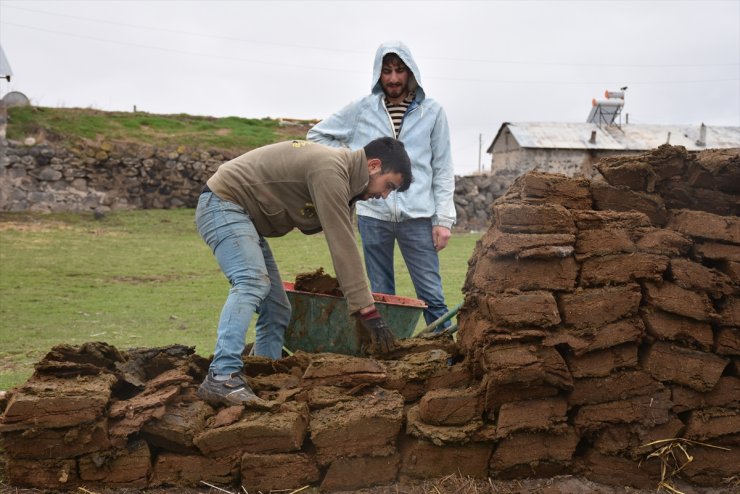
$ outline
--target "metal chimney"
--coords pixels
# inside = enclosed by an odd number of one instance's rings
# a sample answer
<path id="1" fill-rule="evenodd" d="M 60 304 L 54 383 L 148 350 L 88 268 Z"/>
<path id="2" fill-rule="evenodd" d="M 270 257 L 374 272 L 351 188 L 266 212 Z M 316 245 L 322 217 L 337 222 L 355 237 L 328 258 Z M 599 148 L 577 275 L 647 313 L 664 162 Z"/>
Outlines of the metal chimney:
<path id="1" fill-rule="evenodd" d="M 702 123 L 700 127 L 699 138 L 695 143 L 698 147 L 706 147 L 706 127 L 704 123 Z"/>

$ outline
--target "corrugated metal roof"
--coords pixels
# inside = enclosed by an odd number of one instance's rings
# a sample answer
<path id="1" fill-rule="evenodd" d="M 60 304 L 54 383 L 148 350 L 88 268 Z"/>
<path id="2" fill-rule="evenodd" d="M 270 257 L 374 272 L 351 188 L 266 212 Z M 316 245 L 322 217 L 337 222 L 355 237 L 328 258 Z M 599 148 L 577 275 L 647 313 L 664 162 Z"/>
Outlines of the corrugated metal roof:
<path id="1" fill-rule="evenodd" d="M 511 134 L 522 148 L 618 150 L 641 151 L 653 149 L 663 144 L 680 145 L 691 151 L 695 151 L 713 148 L 729 148 L 740 147 L 740 127 L 722 126 L 706 126 L 705 147 L 696 144 L 700 137 L 700 125 L 657 125 L 627 124 L 620 126 L 598 126 L 592 123 L 521 123 L 514 122 L 503 124 L 488 150 L 489 154 L 504 128 L 508 126 Z M 595 142 L 589 142 L 594 131 L 595 133 Z"/>
<path id="2" fill-rule="evenodd" d="M 0 78 L 6 78 L 8 81 L 13 74 L 13 73 L 8 60 L 1 46 L 0 47 Z"/>

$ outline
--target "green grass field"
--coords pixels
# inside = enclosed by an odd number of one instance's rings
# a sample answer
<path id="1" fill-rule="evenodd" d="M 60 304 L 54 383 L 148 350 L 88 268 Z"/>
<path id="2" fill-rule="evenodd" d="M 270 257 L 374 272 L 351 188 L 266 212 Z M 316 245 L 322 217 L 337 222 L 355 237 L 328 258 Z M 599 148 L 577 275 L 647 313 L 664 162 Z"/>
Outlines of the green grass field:
<path id="1" fill-rule="evenodd" d="M 153 210 L 113 213 L 97 221 L 91 215 L 59 214 L 0 213 L 0 390 L 6 390 L 26 380 L 33 371 L 33 366 L 52 346 L 63 343 L 78 344 L 88 341 L 105 341 L 119 348 L 162 346 L 176 343 L 194 346 L 199 354 L 209 356 L 215 341 L 215 325 L 228 290 L 228 283 L 221 273 L 207 246 L 198 237 L 193 220 L 194 210 Z M 333 275 L 333 269 L 323 235 L 306 236 L 295 232 L 269 241 L 285 281 L 293 281 L 296 274 L 323 267 Z M 441 255 L 442 273 L 446 297 L 450 307 L 462 301 L 461 289 L 470 257 L 479 234 L 456 234 Z M 412 285 L 399 254 L 396 258 L 397 290 L 399 295 L 414 296 Z"/>
<path id="2" fill-rule="evenodd" d="M 295 126 L 281 127 L 276 119 L 250 119 L 235 117 L 220 118 L 182 114 L 174 115 L 161 115 L 142 112 L 107 112 L 91 109 L 36 107 L 10 108 L 7 132 L 8 139 L 21 140 L 32 135 L 39 141 L 47 140 L 74 146 L 82 140 L 133 143 L 155 145 L 159 147 L 176 147 L 186 143 L 188 147 L 198 149 L 214 148 L 241 153 L 248 150 L 278 141 L 305 137 L 308 122 Z"/>

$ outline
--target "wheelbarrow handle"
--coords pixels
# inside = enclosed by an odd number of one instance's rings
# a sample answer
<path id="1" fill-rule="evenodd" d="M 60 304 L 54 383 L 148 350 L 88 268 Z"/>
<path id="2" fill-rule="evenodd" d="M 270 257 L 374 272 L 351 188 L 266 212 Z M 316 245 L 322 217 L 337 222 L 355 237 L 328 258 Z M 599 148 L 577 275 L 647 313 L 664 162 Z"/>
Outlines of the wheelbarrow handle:
<path id="1" fill-rule="evenodd" d="M 461 308 L 462 304 L 455 305 L 455 307 L 433 322 L 416 335 L 419 336 L 431 332 L 436 328 L 442 324 L 449 320 L 456 315 L 460 308 Z"/>

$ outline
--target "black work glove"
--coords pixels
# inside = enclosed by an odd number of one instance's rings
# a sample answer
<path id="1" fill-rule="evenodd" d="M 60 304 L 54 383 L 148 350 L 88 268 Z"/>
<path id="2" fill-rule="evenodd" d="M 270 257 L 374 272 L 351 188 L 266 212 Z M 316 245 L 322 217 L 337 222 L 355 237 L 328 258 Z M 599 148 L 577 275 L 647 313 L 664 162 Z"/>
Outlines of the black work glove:
<path id="1" fill-rule="evenodd" d="M 360 330 L 369 336 L 372 344 L 372 353 L 384 354 L 390 352 L 395 346 L 395 338 L 389 327 L 375 308 L 366 314 L 355 313 L 356 320 L 356 324 Z"/>

